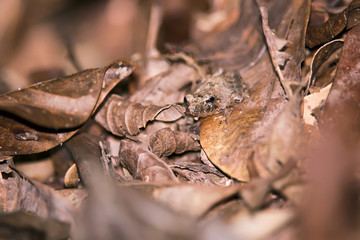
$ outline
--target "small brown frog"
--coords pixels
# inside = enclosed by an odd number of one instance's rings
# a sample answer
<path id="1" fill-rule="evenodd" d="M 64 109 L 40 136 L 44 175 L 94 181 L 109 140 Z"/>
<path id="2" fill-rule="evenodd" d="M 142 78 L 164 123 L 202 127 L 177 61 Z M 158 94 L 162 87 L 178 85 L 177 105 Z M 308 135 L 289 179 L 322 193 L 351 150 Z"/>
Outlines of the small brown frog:
<path id="1" fill-rule="evenodd" d="M 247 96 L 246 89 L 239 74 L 231 73 L 227 73 L 219 72 L 206 80 L 193 94 L 189 94 L 185 96 L 184 101 L 187 109 L 187 113 L 193 116 L 198 117 L 205 117 L 224 112 L 225 118 L 226 119 L 230 112 L 229 111 L 234 104 L 240 102 Z"/>

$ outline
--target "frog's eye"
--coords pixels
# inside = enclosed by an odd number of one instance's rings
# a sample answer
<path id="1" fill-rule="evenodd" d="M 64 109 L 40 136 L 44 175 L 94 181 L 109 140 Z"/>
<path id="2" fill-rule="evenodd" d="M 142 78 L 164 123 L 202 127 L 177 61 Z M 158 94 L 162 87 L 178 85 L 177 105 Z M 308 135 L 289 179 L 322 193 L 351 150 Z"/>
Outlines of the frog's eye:
<path id="1" fill-rule="evenodd" d="M 207 103 L 208 101 L 210 103 L 215 101 L 215 98 L 213 97 L 209 97 L 211 98 L 207 99 Z"/>

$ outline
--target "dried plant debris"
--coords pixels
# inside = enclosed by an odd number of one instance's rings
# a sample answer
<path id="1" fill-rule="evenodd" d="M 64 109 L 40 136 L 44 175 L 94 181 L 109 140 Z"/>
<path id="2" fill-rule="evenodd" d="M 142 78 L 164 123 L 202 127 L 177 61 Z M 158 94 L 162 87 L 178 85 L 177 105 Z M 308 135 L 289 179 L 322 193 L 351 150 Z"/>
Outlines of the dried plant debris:
<path id="1" fill-rule="evenodd" d="M 193 134 L 177 131 L 173 131 L 169 128 L 164 128 L 152 134 L 149 138 L 149 147 L 152 152 L 156 155 L 160 157 L 164 156 L 168 156 L 174 153 L 179 154 L 183 153 L 187 151 L 200 151 L 200 145 L 198 142 L 199 137 Z"/>
<path id="2" fill-rule="evenodd" d="M 324 87 L 330 83 L 331 83 L 335 75 L 337 64 L 339 57 L 343 44 L 344 40 L 334 40 L 325 44 L 316 51 L 313 57 L 310 67 L 310 74 L 308 82 L 308 88 L 311 86 Z"/>
<path id="3" fill-rule="evenodd" d="M 71 206 L 68 202 L 59 195 L 52 189 L 42 184 L 36 183 L 28 179 L 23 175 L 14 167 L 12 157 L 4 158 L 3 156 L 0 161 L 1 170 L 0 189 L 1 203 L 0 207 L 2 212 L 6 212 L 8 213 L 21 210 L 45 218 L 53 218 L 70 223 L 74 223 Z"/>
<path id="4" fill-rule="evenodd" d="M 103 91 L 111 85 L 110 90 L 120 81 L 126 77 L 133 71 L 134 67 L 129 62 L 123 61 L 119 61 L 109 66 L 104 68 L 85 70 L 82 72 L 63 78 L 46 81 L 34 85 L 8 94 L 0 95 L 0 110 L 7 111 L 41 127 L 55 129 L 74 128 L 78 127 L 86 121 L 91 115 L 95 107 L 98 106 L 98 101 L 101 91 Z"/>
<path id="5" fill-rule="evenodd" d="M 172 105 L 158 106 L 152 105 L 148 106 L 144 106 L 138 103 L 131 102 L 116 95 L 111 95 L 106 102 L 100 111 L 96 114 L 95 119 L 97 121 L 106 129 L 117 136 L 136 135 L 140 132 L 140 128 L 145 128 L 147 123 L 147 122 L 155 120 L 170 122 L 175 121 L 182 117 L 185 109 L 179 105 Z"/>
<path id="6" fill-rule="evenodd" d="M 30 18 L 17 11 L 6 14 L 8 4 L 0 2 L 0 33 L 6 34 L 0 40 L 1 49 L 9 49 L 1 56 L 0 77 L 0 90 L 12 89 L 0 97 L 0 239 L 195 239 L 359 239 L 359 153 L 360 52 L 359 0 L 328 1 L 292 0 L 239 0 L 217 1 L 196 1 L 162 1 L 162 6 L 152 1 L 99 1 L 94 8 L 86 1 L 81 1 L 75 10 L 71 1 L 61 1 L 55 15 L 49 10 L 45 18 Z M 170 53 L 161 53 L 164 42 L 176 28 L 176 17 L 186 22 L 188 38 L 174 39 L 187 44 L 171 45 Z M 28 176 L 18 170 L 21 163 L 37 163 L 45 158 L 51 169 L 38 183 L 28 164 L 22 167 Z M 132 61 L 122 59 L 106 64 L 119 56 L 131 56 Z M 19 42 L 9 43 L 19 33 L 24 34 Z M 169 16 L 174 24 L 172 31 L 167 30 Z M 60 75 L 55 79 L 43 81 L 53 76 L 53 68 Z M 56 3 L 38 3 L 39 9 Z M 69 59 L 62 60 L 64 50 L 68 51 Z M 195 14 L 193 9 L 205 9 Z M 11 19 L 19 21 L 10 25 Z"/>
<path id="7" fill-rule="evenodd" d="M 146 149 L 144 149 L 136 143 L 125 140 L 122 140 L 120 145 L 119 160 L 120 165 L 128 170 L 132 175 L 134 179 L 139 179 L 146 182 L 178 182 L 175 176 L 167 164 L 157 156 Z"/>
<path id="8" fill-rule="evenodd" d="M 1 144 L 0 155 L 14 155 L 36 153 L 48 150 L 64 142 L 76 133 L 78 128 L 91 116 L 115 85 L 125 78 L 132 72 L 134 68 L 132 64 L 125 60 L 120 60 L 104 68 L 89 70 L 84 71 L 65 78 L 56 79 L 43 82 L 18 91 L 8 93 L 0 96 L 1 109 L 20 116 L 16 117 L 5 112 L 0 112 L 0 128 L 2 133 L 0 137 Z"/>
<path id="9" fill-rule="evenodd" d="M 306 37 L 306 45 L 311 48 L 321 44 L 332 40 L 342 32 L 346 29 L 349 29 L 357 25 L 360 19 L 359 13 L 360 9 L 360 0 L 352 0 L 348 7 L 341 12 L 336 14 L 329 14 L 328 20 L 324 23 L 319 24 L 316 22 L 312 23 L 310 20 L 309 27 Z"/>

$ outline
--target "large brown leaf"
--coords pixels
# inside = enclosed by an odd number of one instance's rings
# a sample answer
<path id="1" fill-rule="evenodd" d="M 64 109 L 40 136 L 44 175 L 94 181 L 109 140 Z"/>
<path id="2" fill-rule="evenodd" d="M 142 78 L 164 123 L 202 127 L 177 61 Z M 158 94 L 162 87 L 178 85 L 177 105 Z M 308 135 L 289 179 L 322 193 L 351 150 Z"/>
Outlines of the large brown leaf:
<path id="1" fill-rule="evenodd" d="M 103 86 L 113 79 L 121 79 L 129 75 L 132 71 L 133 67 L 129 62 L 123 61 L 119 61 L 105 68 L 89 69 L 63 78 L 55 79 L 39 83 L 20 90 L 8 93 L 0 96 L 0 110 L 7 111 L 39 126 L 54 129 L 76 128 L 85 122 L 91 115 L 98 101 Z"/>
<path id="2" fill-rule="evenodd" d="M 54 147 L 68 139 L 78 131 L 74 128 L 84 123 L 99 106 L 113 87 L 132 72 L 134 67 L 131 63 L 125 60 L 120 60 L 106 67 L 97 69 L 89 70 L 76 74 L 74 80 L 70 77 L 53 80 L 21 90 L 4 95 L 2 95 L 2 99 L 15 108 L 13 110 L 4 105 L 6 109 L 30 121 L 41 125 L 41 127 L 30 123 L 11 115 L 4 113 L 0 116 L 0 155 L 15 155 L 35 153 L 45 151 Z M 84 103 L 87 107 L 82 110 L 88 111 L 83 113 L 77 111 L 80 109 L 76 99 L 88 99 L 92 104 Z M 81 90 L 75 80 L 79 80 L 88 92 Z M 41 103 L 35 99 L 45 97 L 50 103 Z M 56 128 L 63 127 L 71 128 L 57 131 L 45 128 L 44 127 Z M 47 86 L 47 82 L 54 93 L 50 94 Z M 53 104 L 56 102 L 61 104 L 62 108 Z M 62 85 L 69 83 L 67 87 L 61 88 Z M 60 89 L 52 89 L 57 85 Z M 56 111 L 52 111 L 52 107 L 56 107 Z M 86 79 L 79 79 L 81 75 Z M 61 118 L 64 122 L 56 120 Z M 97 92 L 96 97 L 92 92 Z M 35 103 L 31 102 L 33 98 Z M 93 84 L 96 83 L 96 88 Z"/>

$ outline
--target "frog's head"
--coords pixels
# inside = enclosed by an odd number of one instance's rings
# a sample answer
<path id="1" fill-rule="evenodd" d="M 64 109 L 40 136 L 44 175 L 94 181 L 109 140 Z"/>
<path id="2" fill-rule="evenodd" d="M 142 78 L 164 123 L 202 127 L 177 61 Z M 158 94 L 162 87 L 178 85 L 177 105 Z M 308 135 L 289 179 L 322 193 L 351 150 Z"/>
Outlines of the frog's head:
<path id="1" fill-rule="evenodd" d="M 220 112 L 221 112 L 219 99 L 216 98 L 216 97 L 209 94 L 202 95 L 198 94 L 189 94 L 184 97 L 184 101 L 187 111 L 187 113 L 193 116 L 198 117 L 204 117 L 216 114 Z"/>

